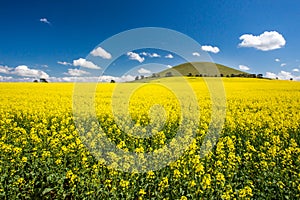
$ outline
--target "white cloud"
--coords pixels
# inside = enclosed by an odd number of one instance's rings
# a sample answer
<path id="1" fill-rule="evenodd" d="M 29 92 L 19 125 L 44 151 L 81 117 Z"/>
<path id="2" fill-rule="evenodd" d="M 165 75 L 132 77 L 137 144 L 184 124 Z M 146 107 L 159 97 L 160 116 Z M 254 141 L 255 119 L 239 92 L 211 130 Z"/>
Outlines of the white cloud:
<path id="1" fill-rule="evenodd" d="M 165 65 L 169 68 L 172 68 L 172 66 L 170 65 Z"/>
<path id="2" fill-rule="evenodd" d="M 132 52 L 128 52 L 127 55 L 128 56 L 130 60 L 136 60 L 141 63 L 145 60 L 144 57 L 140 57 L 139 54 Z"/>
<path id="3" fill-rule="evenodd" d="M 49 78 L 49 75 L 45 72 L 41 70 L 31 69 L 29 68 L 25 65 L 20 65 L 15 68 L 11 68 L 6 66 L 0 66 L 0 73 L 8 74 L 12 74 L 14 75 L 27 77 L 40 78 Z"/>
<path id="4" fill-rule="evenodd" d="M 17 67 L 10 73 L 13 74 L 20 76 L 30 77 L 41 78 L 49 78 L 49 75 L 43 71 L 39 70 L 33 69 L 28 68 L 26 65 L 21 65 Z"/>
<path id="5" fill-rule="evenodd" d="M 284 80 L 288 80 L 292 78 L 294 80 L 300 80 L 300 76 L 296 76 L 294 75 L 290 72 L 285 71 L 281 71 L 277 74 L 270 72 L 266 72 L 266 77 L 269 78 L 275 79 L 276 78 Z"/>
<path id="6" fill-rule="evenodd" d="M 266 51 L 282 48 L 284 45 L 285 47 L 286 42 L 283 36 L 279 33 L 275 31 L 265 31 L 265 32 L 258 36 L 255 36 L 251 34 L 245 34 L 241 36 L 240 37 L 239 39 L 243 41 L 238 45 L 241 47 L 251 47 L 255 48 L 259 50 Z"/>
<path id="7" fill-rule="evenodd" d="M 140 68 L 139 70 L 138 68 L 138 73 L 143 74 L 150 74 L 151 72 L 151 71 L 144 68 Z"/>
<path id="8" fill-rule="evenodd" d="M 194 56 L 198 56 L 199 58 L 200 54 L 201 53 L 196 52 L 193 52 L 192 55 Z"/>
<path id="9" fill-rule="evenodd" d="M 239 69 L 242 70 L 244 70 L 247 71 L 251 69 L 247 66 L 243 65 L 239 65 Z"/>
<path id="10" fill-rule="evenodd" d="M 172 54 L 169 54 L 164 57 L 166 58 L 171 58 L 169 59 L 174 58 Z"/>
<path id="11" fill-rule="evenodd" d="M 81 76 L 91 74 L 88 72 L 83 70 L 77 69 L 68 69 L 68 71 L 69 72 L 65 73 L 64 74 L 72 76 Z"/>
<path id="12" fill-rule="evenodd" d="M 50 24 L 50 23 L 47 18 L 41 18 L 39 21 L 43 23 Z"/>
<path id="13" fill-rule="evenodd" d="M 0 73 L 9 74 L 10 74 L 10 71 L 14 68 L 11 68 L 7 66 L 0 66 Z"/>
<path id="14" fill-rule="evenodd" d="M 299 69 L 295 68 L 291 71 L 295 72 L 299 72 Z"/>
<path id="15" fill-rule="evenodd" d="M 280 59 L 276 58 L 275 61 L 276 62 L 280 62 Z"/>
<path id="16" fill-rule="evenodd" d="M 283 67 L 286 66 L 286 63 L 283 63 L 279 66 Z"/>
<path id="17" fill-rule="evenodd" d="M 143 53 L 139 53 L 139 55 L 146 56 L 147 56 L 151 58 L 155 58 L 162 57 L 160 55 L 156 53 L 152 53 L 142 52 Z"/>
<path id="18" fill-rule="evenodd" d="M 141 52 L 143 53 L 140 53 L 140 55 L 147 56 L 149 54 L 145 52 Z"/>
<path id="19" fill-rule="evenodd" d="M 102 48 L 100 47 L 97 48 L 92 51 L 91 52 L 92 55 L 95 56 L 102 57 L 104 59 L 110 59 L 112 58 L 111 54 Z"/>
<path id="20" fill-rule="evenodd" d="M 100 69 L 102 68 L 96 65 L 92 62 L 90 61 L 85 60 L 87 59 L 80 58 L 77 60 L 73 60 L 73 64 L 74 66 L 78 66 L 91 69 Z"/>
<path id="21" fill-rule="evenodd" d="M 59 61 L 56 63 L 67 66 L 69 65 L 73 65 L 71 63 L 63 61 Z"/>
<path id="22" fill-rule="evenodd" d="M 200 48 L 204 51 L 215 53 L 217 53 L 221 50 L 217 47 L 213 47 L 209 45 L 205 45 Z"/>
<path id="23" fill-rule="evenodd" d="M 149 57 L 154 58 L 162 57 L 160 55 L 156 53 L 151 53 L 153 54 L 149 54 Z"/>
<path id="24" fill-rule="evenodd" d="M 0 82 L 12 81 L 10 80 L 14 79 L 10 76 L 9 77 L 5 76 L 0 76 Z"/>

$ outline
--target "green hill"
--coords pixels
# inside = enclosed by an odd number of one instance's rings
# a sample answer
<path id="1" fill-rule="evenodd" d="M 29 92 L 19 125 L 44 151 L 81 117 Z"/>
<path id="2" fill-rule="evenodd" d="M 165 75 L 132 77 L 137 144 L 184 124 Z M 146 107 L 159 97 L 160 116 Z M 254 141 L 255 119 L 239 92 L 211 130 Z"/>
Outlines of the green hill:
<path id="1" fill-rule="evenodd" d="M 188 76 L 189 74 L 193 76 L 221 76 L 221 73 L 224 77 L 227 76 L 231 76 L 232 74 L 236 76 L 242 74 L 248 75 L 248 73 L 238 70 L 219 64 L 208 62 L 193 62 L 191 63 L 186 63 L 175 66 L 169 69 L 167 69 L 161 72 L 157 73 L 160 77 L 173 76 Z"/>

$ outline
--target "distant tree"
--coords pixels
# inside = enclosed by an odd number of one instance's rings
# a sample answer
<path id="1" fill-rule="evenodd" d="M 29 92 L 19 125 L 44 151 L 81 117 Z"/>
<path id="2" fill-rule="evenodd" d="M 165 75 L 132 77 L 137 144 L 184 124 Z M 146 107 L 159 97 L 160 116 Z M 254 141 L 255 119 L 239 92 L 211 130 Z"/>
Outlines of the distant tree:
<path id="1" fill-rule="evenodd" d="M 39 80 L 34 80 L 33 82 L 37 83 L 38 81 Z"/>
<path id="2" fill-rule="evenodd" d="M 141 79 L 144 79 L 145 78 L 144 75 L 141 75 Z"/>
<path id="3" fill-rule="evenodd" d="M 227 73 L 226 77 L 229 78 L 230 77 Z"/>
<path id="4" fill-rule="evenodd" d="M 290 78 L 291 82 L 293 79 L 294 78 Z"/>
<path id="5" fill-rule="evenodd" d="M 204 75 L 201 74 L 198 76 L 202 77 Z"/>
<path id="6" fill-rule="evenodd" d="M 136 75 L 135 80 L 139 80 L 139 76 L 137 76 Z"/>
<path id="7" fill-rule="evenodd" d="M 197 74 L 194 76 L 198 77 L 201 75 Z"/>
<path id="8" fill-rule="evenodd" d="M 257 78 L 263 78 L 263 74 L 257 74 Z"/>
<path id="9" fill-rule="evenodd" d="M 40 78 L 40 82 L 44 83 L 48 83 L 48 81 L 44 78 Z"/>
<path id="10" fill-rule="evenodd" d="M 235 77 L 235 74 L 231 74 L 231 77 Z"/>
<path id="11" fill-rule="evenodd" d="M 224 75 L 222 74 L 220 74 L 220 77 L 224 77 Z"/>
<path id="12" fill-rule="evenodd" d="M 215 77 L 218 77 L 218 75 L 215 75 Z"/>
<path id="13" fill-rule="evenodd" d="M 276 77 L 276 80 L 278 80 L 278 77 Z"/>
<path id="14" fill-rule="evenodd" d="M 157 76 L 154 72 L 152 75 L 153 79 L 154 78 Z"/>
<path id="15" fill-rule="evenodd" d="M 192 75 L 191 71 L 189 74 L 188 72 L 188 77 L 191 77 Z"/>
<path id="16" fill-rule="evenodd" d="M 115 80 L 111 80 L 110 83 L 115 83 Z"/>

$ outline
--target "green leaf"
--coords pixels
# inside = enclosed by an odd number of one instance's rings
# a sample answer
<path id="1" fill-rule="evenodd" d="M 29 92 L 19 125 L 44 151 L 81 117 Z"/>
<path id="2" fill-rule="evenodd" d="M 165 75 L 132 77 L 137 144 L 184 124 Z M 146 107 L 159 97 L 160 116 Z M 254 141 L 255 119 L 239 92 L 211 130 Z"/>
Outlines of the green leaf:
<path id="1" fill-rule="evenodd" d="M 48 193 L 54 189 L 52 188 L 45 188 L 43 192 L 42 191 L 42 195 L 44 195 Z"/>

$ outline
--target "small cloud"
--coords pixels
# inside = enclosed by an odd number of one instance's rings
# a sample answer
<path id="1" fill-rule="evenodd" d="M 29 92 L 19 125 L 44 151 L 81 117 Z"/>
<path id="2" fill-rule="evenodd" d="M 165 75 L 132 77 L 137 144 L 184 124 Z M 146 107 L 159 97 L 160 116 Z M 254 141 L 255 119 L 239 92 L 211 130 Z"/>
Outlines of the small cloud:
<path id="1" fill-rule="evenodd" d="M 214 47 L 209 45 L 205 45 L 200 48 L 204 51 L 215 53 L 217 53 L 221 50 L 217 47 Z"/>
<path id="2" fill-rule="evenodd" d="M 71 66 L 73 64 L 63 61 L 59 61 L 56 63 L 67 66 Z"/>
<path id="3" fill-rule="evenodd" d="M 299 72 L 299 69 L 295 68 L 291 71 L 295 72 Z"/>
<path id="4" fill-rule="evenodd" d="M 243 65 L 239 65 L 239 69 L 242 70 L 244 70 L 247 71 L 251 69 L 247 66 Z"/>
<path id="5" fill-rule="evenodd" d="M 151 58 L 157 58 L 162 56 L 158 55 L 160 54 L 154 53 L 140 52 L 142 53 L 138 53 L 140 54 L 138 55 L 147 56 Z"/>
<path id="6" fill-rule="evenodd" d="M 160 55 L 156 53 L 151 53 L 153 54 L 149 54 L 149 57 L 154 58 L 162 57 Z"/>
<path id="7" fill-rule="evenodd" d="M 128 52 L 127 55 L 128 56 L 130 60 L 136 60 L 141 63 L 146 59 L 144 57 L 140 57 L 139 54 L 132 52 Z"/>
<path id="8" fill-rule="evenodd" d="M 47 18 L 41 18 L 39 21 L 43 23 L 50 24 L 50 23 Z"/>
<path id="9" fill-rule="evenodd" d="M 9 76 L 10 77 L 6 76 L 1 76 L 0 74 L 0 82 L 4 82 L 13 80 L 13 77 Z"/>
<path id="10" fill-rule="evenodd" d="M 174 58 L 172 54 L 169 54 L 164 57 L 166 58 L 171 58 L 169 59 Z"/>
<path id="11" fill-rule="evenodd" d="M 149 54 L 145 52 L 141 52 L 143 53 L 140 53 L 140 55 L 147 56 Z"/>
<path id="12" fill-rule="evenodd" d="M 203 45 L 205 46 L 201 46 L 201 48 L 204 52 L 205 51 L 213 53 L 219 53 L 220 51 L 221 50 L 217 47 L 215 47 L 208 45 Z"/>
<path id="13" fill-rule="evenodd" d="M 169 68 L 172 68 L 172 66 L 170 65 L 165 65 Z"/>
<path id="14" fill-rule="evenodd" d="M 143 74 L 150 74 L 151 72 L 151 71 L 144 68 L 140 68 L 138 71 L 138 73 Z"/>
<path id="15" fill-rule="evenodd" d="M 31 77 L 45 78 L 49 78 L 49 75 L 43 71 L 39 70 L 33 69 L 28 68 L 26 65 L 22 65 L 18 66 L 10 73 L 13 74 L 20 76 Z"/>
<path id="16" fill-rule="evenodd" d="M 195 56 L 199 57 L 200 55 L 201 54 L 197 52 L 193 52 L 192 55 Z"/>
<path id="17" fill-rule="evenodd" d="M 110 59 L 112 58 L 111 54 L 102 48 L 100 47 L 97 48 L 92 51 L 91 52 L 92 55 L 95 56 L 102 57 L 104 59 Z"/>
<path id="18" fill-rule="evenodd" d="M 90 73 L 86 71 L 78 69 L 68 69 L 68 71 L 69 72 L 65 73 L 64 74 L 72 76 L 76 76 L 77 77 L 78 76 L 89 75 Z"/>
<path id="19" fill-rule="evenodd" d="M 286 63 L 283 63 L 279 66 L 283 67 L 286 66 Z"/>
<path id="20" fill-rule="evenodd" d="M 255 36 L 251 34 L 245 34 L 241 36 L 240 37 L 239 39 L 243 41 L 240 43 L 239 44 L 240 47 L 251 47 L 259 50 L 266 51 L 282 48 L 284 45 L 285 47 L 286 42 L 283 36 L 279 33 L 275 31 L 265 31 L 265 32 L 257 36 Z"/>
<path id="21" fill-rule="evenodd" d="M 0 66 L 0 73 L 6 74 L 10 74 L 11 70 L 12 70 L 14 69 L 7 66 Z"/>
<path id="22" fill-rule="evenodd" d="M 276 62 L 280 62 L 280 59 L 276 58 L 275 61 Z"/>
<path id="23" fill-rule="evenodd" d="M 73 64 L 74 66 L 78 66 L 91 69 L 100 69 L 102 68 L 96 65 L 92 62 L 90 61 L 85 60 L 87 59 L 80 58 L 77 60 L 73 60 Z"/>

